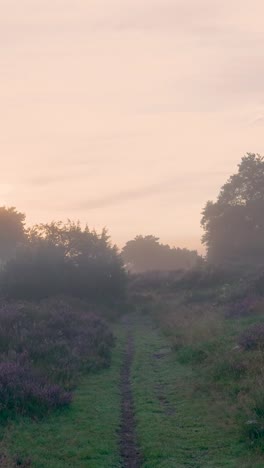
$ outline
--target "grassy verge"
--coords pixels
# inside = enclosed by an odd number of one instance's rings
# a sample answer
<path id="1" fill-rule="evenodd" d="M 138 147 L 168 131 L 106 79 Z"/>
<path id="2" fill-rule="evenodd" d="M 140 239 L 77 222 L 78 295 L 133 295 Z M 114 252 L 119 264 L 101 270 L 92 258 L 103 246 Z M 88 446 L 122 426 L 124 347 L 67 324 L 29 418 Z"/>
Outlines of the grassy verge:
<path id="1" fill-rule="evenodd" d="M 168 468 L 183 467 L 220 467 L 253 466 L 246 463 L 248 448 L 241 439 L 239 429 L 233 417 L 232 410 L 225 400 L 224 404 L 201 390 L 200 385 L 200 379 L 193 367 L 178 362 L 176 353 L 170 350 L 169 341 L 156 329 L 148 323 L 142 323 L 135 327 L 136 353 L 133 369 L 133 385 L 135 401 L 138 436 L 144 459 L 144 468 L 164 467 Z"/>
<path id="2" fill-rule="evenodd" d="M 135 353 L 132 371 L 132 384 L 137 426 L 136 430 L 139 444 L 143 458 L 143 468 L 218 467 L 263 468 L 263 453 L 248 444 L 243 436 L 237 414 L 237 406 L 236 401 L 241 385 L 238 380 L 230 378 L 230 368 L 220 367 L 220 379 L 212 372 L 220 364 L 216 361 L 213 347 L 198 353 L 202 361 L 196 359 L 198 341 L 193 350 L 183 346 L 176 351 L 171 345 L 171 337 L 165 336 L 149 317 L 137 316 L 131 323 L 135 340 Z M 127 331 L 117 327 L 116 331 L 117 343 L 110 368 L 86 377 L 76 393 L 74 402 L 70 408 L 54 413 L 40 421 L 23 418 L 10 422 L 7 427 L 1 429 L 0 466 L 13 467 L 18 460 L 23 467 L 29 459 L 33 468 L 61 468 L 65 467 L 116 468 L 123 466 L 120 461 L 118 428 L 120 424 L 120 369 L 123 358 L 124 343 Z M 229 350 L 237 324 L 229 327 L 230 332 L 225 341 Z M 1 459 L 1 453 L 7 453 L 11 462 L 4 465 Z M 216 333 L 215 337 L 220 347 L 221 343 Z M 209 356 L 204 360 L 207 351 Z M 200 328 L 197 336 L 201 336 Z"/>
<path id="3" fill-rule="evenodd" d="M 69 409 L 54 413 L 41 421 L 33 422 L 29 419 L 21 419 L 11 422 L 7 427 L 2 429 L 2 438 L 1 449 L 8 454 L 10 460 L 19 461 L 23 464 L 27 460 L 31 460 L 32 468 L 55 468 L 76 467 L 103 468 L 120 467 L 118 439 L 118 429 L 120 418 L 120 398 L 118 385 L 120 377 L 120 368 L 122 360 L 123 340 L 124 340 L 122 332 L 118 331 L 118 342 L 113 354 L 113 358 L 111 367 L 96 374 L 92 374 L 83 379 L 83 381 L 75 395 L 74 401 Z"/>
<path id="4" fill-rule="evenodd" d="M 247 305 L 249 301 L 247 298 L 242 302 L 228 304 L 222 308 L 211 303 L 197 304 L 177 303 L 177 297 L 174 302 L 162 302 L 163 309 L 158 307 L 158 301 L 154 309 L 153 316 L 173 347 L 177 362 L 195 371 L 196 379 L 190 384 L 195 388 L 199 388 L 200 392 L 216 402 L 220 402 L 224 412 L 228 411 L 230 419 L 239 431 L 240 437 L 249 448 L 248 453 L 250 457 L 254 457 L 254 467 L 258 463 L 264 467 L 264 399 L 263 395 L 264 375 L 264 302 L 259 298 L 253 302 L 250 309 Z M 242 306 L 246 303 L 247 307 Z"/>

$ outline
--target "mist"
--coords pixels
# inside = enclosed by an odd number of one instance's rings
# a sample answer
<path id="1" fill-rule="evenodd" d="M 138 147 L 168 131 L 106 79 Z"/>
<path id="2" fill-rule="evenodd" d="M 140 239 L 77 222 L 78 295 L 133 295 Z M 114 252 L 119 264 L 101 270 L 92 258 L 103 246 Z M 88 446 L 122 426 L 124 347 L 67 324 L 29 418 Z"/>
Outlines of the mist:
<path id="1" fill-rule="evenodd" d="M 0 467 L 45 468 L 161 468 L 264 467 L 264 139 L 264 60 L 263 1 L 257 0 L 74 0 L 0 0 L 1 129 L 0 214 Z"/>

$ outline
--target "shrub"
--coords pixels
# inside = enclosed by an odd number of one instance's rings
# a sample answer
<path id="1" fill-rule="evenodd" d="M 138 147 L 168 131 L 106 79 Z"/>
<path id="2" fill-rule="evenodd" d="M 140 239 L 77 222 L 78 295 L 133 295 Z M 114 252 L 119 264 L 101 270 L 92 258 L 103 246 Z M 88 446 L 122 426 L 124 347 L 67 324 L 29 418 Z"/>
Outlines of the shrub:
<path id="1" fill-rule="evenodd" d="M 247 366 L 244 360 L 244 354 L 239 352 L 240 351 L 236 349 L 231 352 L 225 353 L 223 349 L 219 350 L 216 349 L 215 356 L 211 364 L 211 375 L 214 381 L 224 381 L 229 382 L 232 387 L 232 382 L 240 379 L 246 375 L 247 370 Z"/>
<path id="2" fill-rule="evenodd" d="M 42 378 L 37 377 L 28 367 L 23 366 L 18 363 L 8 361 L 0 363 L 0 410 L 3 415 L 7 411 L 18 413 L 33 415 L 37 414 L 40 415 L 49 410 L 63 407 L 69 405 L 72 398 L 71 393 L 64 391 L 59 385 L 51 385 Z"/>
<path id="3" fill-rule="evenodd" d="M 238 300 L 230 304 L 228 308 L 227 316 L 231 318 L 237 318 L 247 316 L 251 314 L 256 306 L 258 302 L 258 299 L 254 296 L 247 296 L 240 300 Z"/>
<path id="4" fill-rule="evenodd" d="M 189 345 L 191 346 L 186 346 L 180 349 L 179 350 L 177 354 L 178 361 L 182 364 L 200 364 L 202 363 L 206 360 L 208 356 L 207 349 L 205 349 L 201 346 L 193 346 Z"/>
<path id="5" fill-rule="evenodd" d="M 245 411 L 248 416 L 247 421 L 243 425 L 243 431 L 246 437 L 250 439 L 251 443 L 259 443 L 263 444 L 262 440 L 264 436 L 264 407 L 263 384 L 263 375 L 260 374 L 260 376 L 254 379 L 254 385 L 249 386 L 247 397 Z"/>
<path id="6" fill-rule="evenodd" d="M 240 346 L 245 350 L 251 350 L 259 348 L 263 349 L 264 347 L 264 323 L 256 323 L 247 329 L 239 336 L 239 340 L 238 341 Z"/>
<path id="7" fill-rule="evenodd" d="M 244 432 L 246 437 L 249 438 L 252 443 L 264 437 L 264 422 L 260 420 L 256 419 L 251 419 L 253 420 L 248 420 L 245 424 L 243 428 L 243 432 Z"/>
<path id="8" fill-rule="evenodd" d="M 185 274 L 179 281 L 179 286 L 185 288 L 212 288 L 222 286 L 226 284 L 229 281 L 234 279 L 234 273 L 229 269 L 222 268 L 211 265 L 206 264 L 198 268 L 193 269 L 185 273 Z"/>
<path id="9" fill-rule="evenodd" d="M 116 247 L 111 245 L 107 232 L 103 230 L 101 234 L 89 230 L 87 226 L 83 230 L 79 223 L 73 223 L 69 221 L 68 223 L 55 222 L 45 225 L 36 226 L 29 230 L 27 240 L 24 245 L 17 249 L 15 256 L 5 264 L 1 276 L 1 283 L 2 292 L 6 297 L 14 299 L 41 299 L 61 294 L 67 294 L 72 296 L 86 298 L 97 303 L 114 303 L 124 297 L 126 289 L 126 275 L 121 257 Z"/>
<path id="10" fill-rule="evenodd" d="M 75 310 L 62 300 L 43 301 L 38 305 L 27 303 L 19 303 L 7 304 L 0 306 L 0 352 L 4 358 L 19 361 L 24 360 L 32 363 L 33 367 L 39 369 L 53 381 L 61 383 L 70 387 L 81 371 L 93 370 L 110 365 L 111 351 L 114 344 L 113 336 L 106 323 L 96 315 L 77 308 Z"/>
<path id="11" fill-rule="evenodd" d="M 180 270 L 176 270 L 174 271 L 148 271 L 140 273 L 134 274 L 129 273 L 129 288 L 132 294 L 151 292 L 155 292 L 168 291 L 175 288 L 175 286 L 184 273 L 184 271 Z"/>
<path id="12" fill-rule="evenodd" d="M 36 299 L 43 298 L 63 293 L 65 286 L 69 266 L 65 260 L 63 252 L 61 248 L 48 244 L 45 240 L 32 245 L 25 245 L 16 250 L 16 256 L 5 265 L 1 275 L 1 288 L 4 295 L 9 298 L 16 299 Z"/>
<path id="13" fill-rule="evenodd" d="M 93 371 L 109 365 L 114 338 L 107 324 L 97 315 L 86 311 L 84 306 L 71 306 L 61 299 L 54 299 L 36 304 L 30 303 L 5 303 L 0 308 L 0 414 L 4 417 L 12 413 L 20 413 L 32 416 L 45 414 L 46 411 L 66 406 L 71 403 L 72 393 L 64 389 L 72 389 L 76 382 L 78 377 L 82 372 Z"/>

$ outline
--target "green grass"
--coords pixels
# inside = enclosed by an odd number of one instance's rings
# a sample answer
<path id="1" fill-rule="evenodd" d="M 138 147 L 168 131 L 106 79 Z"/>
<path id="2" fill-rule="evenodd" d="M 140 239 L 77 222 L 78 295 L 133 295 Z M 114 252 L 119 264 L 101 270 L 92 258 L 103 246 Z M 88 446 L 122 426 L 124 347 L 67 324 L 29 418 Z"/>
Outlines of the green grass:
<path id="1" fill-rule="evenodd" d="M 240 429 L 235 422 L 229 408 L 200 391 L 198 383 L 199 379 L 192 367 L 181 365 L 177 359 L 177 353 L 170 351 L 167 340 L 158 330 L 153 328 L 150 323 L 143 324 L 142 320 L 140 325 L 135 326 L 136 348 L 136 354 L 133 369 L 133 384 L 135 399 L 138 436 L 144 459 L 143 468 L 164 467 L 168 468 L 183 467 L 227 467 L 246 466 L 240 462 L 248 454 L 248 447 L 241 441 Z"/>
<path id="2" fill-rule="evenodd" d="M 235 416 L 235 410 L 232 406 L 233 397 L 216 392 L 206 391 L 206 374 L 200 365 L 191 365 L 188 359 L 179 361 L 179 352 L 171 350 L 170 341 L 153 323 L 149 317 L 135 316 L 132 324 L 135 340 L 135 354 L 132 371 L 132 382 L 134 398 L 138 442 L 143 458 L 143 468 L 179 468 L 183 467 L 198 468 L 222 467 L 239 468 L 264 467 L 263 454 L 250 448 L 241 435 L 241 429 Z M 60 468 L 69 467 L 108 468 L 121 468 L 118 433 L 120 421 L 120 393 L 119 388 L 120 374 L 126 331 L 120 327 L 116 327 L 117 342 L 111 367 L 98 373 L 85 377 L 76 394 L 73 405 L 68 409 L 48 416 L 39 422 L 21 418 L 2 428 L 2 443 L 0 449 L 6 451 L 14 459 L 17 455 L 21 460 L 32 459 L 32 468 Z"/>
<path id="3" fill-rule="evenodd" d="M 119 338 L 117 346 L 114 352 L 112 364 L 110 368 L 85 377 L 76 394 L 73 403 L 69 409 L 52 414 L 41 421 L 33 422 L 29 419 L 23 419 L 10 423 L 9 427 L 3 430 L 2 447 L 12 458 L 18 456 L 22 459 L 32 459 L 32 468 L 55 468 L 76 467 L 103 468 L 120 467 L 120 463 L 118 439 L 118 429 L 120 418 L 120 398 L 118 385 L 120 377 L 120 367 L 122 359 L 123 339 L 123 334 L 118 332 Z"/>

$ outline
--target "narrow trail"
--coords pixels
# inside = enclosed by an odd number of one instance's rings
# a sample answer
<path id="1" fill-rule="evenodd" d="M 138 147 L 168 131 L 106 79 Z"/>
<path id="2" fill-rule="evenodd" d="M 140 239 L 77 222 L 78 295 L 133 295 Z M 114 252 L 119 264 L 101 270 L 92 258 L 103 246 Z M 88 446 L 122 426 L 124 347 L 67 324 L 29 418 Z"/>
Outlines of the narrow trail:
<path id="1" fill-rule="evenodd" d="M 197 377 L 197 370 L 180 362 L 168 339 L 149 316 L 129 314 L 114 328 L 117 340 L 110 367 L 99 372 L 85 376 L 76 392 L 72 406 L 69 410 L 50 415 L 38 421 L 23 418 L 19 421 L 11 422 L 0 430 L 0 466 L 13 466 L 8 460 L 17 460 L 18 454 L 23 462 L 30 460 L 32 468 L 81 468 L 85 467 L 94 468 L 216 468 L 255 467 L 263 468 L 263 456 L 256 463 L 252 462 L 252 453 L 241 440 L 240 427 L 238 431 L 229 416 L 229 411 L 222 411 L 223 406 L 200 387 L 201 381 Z M 1 457 L 1 453 L 6 453 L 7 458 Z"/>
<path id="2" fill-rule="evenodd" d="M 124 468 L 139 468 L 141 465 L 141 459 L 137 444 L 136 435 L 136 426 L 134 414 L 134 406 L 131 379 L 131 369 L 134 356 L 134 338 L 128 322 L 124 323 L 128 329 L 127 338 L 123 361 L 121 369 L 120 389 L 121 391 L 121 417 L 120 440 L 120 452 Z"/>

